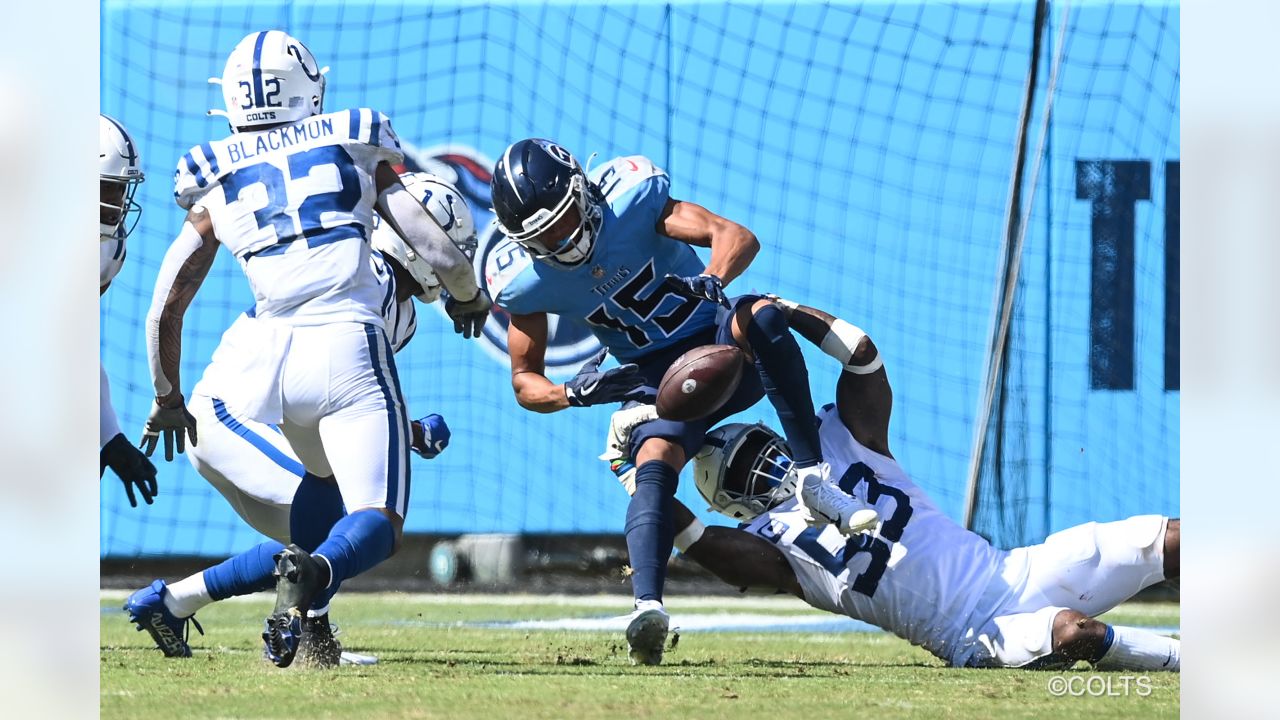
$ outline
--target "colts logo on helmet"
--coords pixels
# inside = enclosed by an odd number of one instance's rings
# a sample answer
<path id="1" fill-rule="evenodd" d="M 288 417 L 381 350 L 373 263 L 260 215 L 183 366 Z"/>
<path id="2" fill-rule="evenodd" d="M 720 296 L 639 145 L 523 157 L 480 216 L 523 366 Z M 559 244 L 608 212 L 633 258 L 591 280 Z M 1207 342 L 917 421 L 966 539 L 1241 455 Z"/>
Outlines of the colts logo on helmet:
<path id="1" fill-rule="evenodd" d="M 491 210 L 492 202 L 490 188 L 492 160 L 469 147 L 454 145 L 420 149 L 402 141 L 402 148 L 405 154 L 405 167 L 396 170 L 422 171 L 436 175 L 457 187 L 471 211 L 478 234 L 478 247 L 473 260 L 477 278 L 483 284 L 487 267 L 493 268 L 495 272 L 514 271 L 524 264 L 532 261 L 521 247 L 499 232 Z M 585 325 L 570 322 L 558 323 L 556 316 L 549 316 L 548 345 L 545 358 L 548 374 L 572 374 L 601 348 L 600 344 Z M 508 314 L 495 305 L 479 339 L 487 354 L 505 366 L 509 366 L 507 339 Z M 572 156 L 557 144 L 545 143 L 549 153 L 558 160 L 572 167 Z M 443 316 L 443 306 L 437 302 L 436 306 Z"/>

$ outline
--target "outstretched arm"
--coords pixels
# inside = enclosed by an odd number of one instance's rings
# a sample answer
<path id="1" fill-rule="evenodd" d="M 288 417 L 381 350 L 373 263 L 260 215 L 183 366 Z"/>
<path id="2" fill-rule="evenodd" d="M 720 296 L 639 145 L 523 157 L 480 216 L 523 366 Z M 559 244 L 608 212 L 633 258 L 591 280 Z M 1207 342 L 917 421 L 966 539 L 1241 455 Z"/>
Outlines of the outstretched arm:
<path id="1" fill-rule="evenodd" d="M 168 406 L 181 401 L 180 389 L 181 337 L 185 312 L 208 273 L 216 256 L 217 244 L 208 212 L 197 204 L 190 209 L 181 231 L 166 253 L 161 266 L 147 318 L 147 341 L 148 355 L 157 405 Z"/>
<path id="2" fill-rule="evenodd" d="M 844 367 L 837 385 L 837 408 L 846 427 L 859 443 L 877 453 L 892 457 L 888 445 L 888 428 L 892 407 L 892 392 L 880 354 L 869 336 L 860 329 L 821 310 L 779 299 L 778 303 L 788 311 L 788 324 L 805 338 L 842 363 Z"/>
<path id="3" fill-rule="evenodd" d="M 744 591 L 749 589 L 768 592 L 787 592 L 803 599 L 803 592 L 793 570 L 780 550 L 765 540 L 742 530 L 720 526 L 703 527 L 699 537 L 681 550 L 684 554 L 725 582 Z M 689 528 L 701 525 L 686 506 L 676 499 L 674 505 L 674 523 L 676 528 L 686 528 L 676 535 L 685 534 Z"/>

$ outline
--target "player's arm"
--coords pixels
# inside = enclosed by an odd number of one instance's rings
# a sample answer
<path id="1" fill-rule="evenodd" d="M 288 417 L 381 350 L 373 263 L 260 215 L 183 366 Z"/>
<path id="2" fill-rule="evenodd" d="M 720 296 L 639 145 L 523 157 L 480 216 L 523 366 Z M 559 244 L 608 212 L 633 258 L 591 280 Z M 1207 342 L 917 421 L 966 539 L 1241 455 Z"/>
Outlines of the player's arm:
<path id="1" fill-rule="evenodd" d="M 446 311 L 455 323 L 455 330 L 467 338 L 478 337 L 488 316 L 491 303 L 478 286 L 475 280 L 471 262 L 461 250 L 457 248 L 433 217 L 403 185 L 399 177 L 386 161 L 378 163 L 375 176 L 378 194 L 376 207 L 380 215 L 423 260 L 432 266 L 449 296 L 445 305 Z"/>
<path id="2" fill-rule="evenodd" d="M 691 245 L 711 248 L 711 257 L 704 274 L 717 276 L 726 285 L 744 272 L 756 255 L 760 247 L 759 241 L 753 233 L 745 227 L 733 221 L 718 215 L 695 203 L 668 198 L 657 224 L 657 231 L 664 235 Z"/>
<path id="3" fill-rule="evenodd" d="M 788 314 L 789 325 L 798 333 L 840 362 L 844 368 L 837 385 L 837 408 L 844 423 L 856 440 L 865 447 L 888 457 L 892 457 L 888 445 L 888 428 L 892 407 L 892 392 L 880 353 L 869 336 L 860 328 L 818 309 L 790 302 L 779 298 L 778 302 Z"/>
<path id="4" fill-rule="evenodd" d="M 209 214 L 201 205 L 195 205 L 189 211 L 181 231 L 166 253 L 161 266 L 147 319 L 147 349 L 155 396 L 155 401 L 143 440 L 148 456 L 154 451 L 159 434 L 164 433 L 167 460 L 173 460 L 172 446 L 176 435 L 178 451 L 183 452 L 185 434 L 190 433 L 193 445 L 196 441 L 194 420 L 186 410 L 181 392 L 180 368 L 183 319 L 186 311 L 213 264 L 218 246 Z"/>
<path id="5" fill-rule="evenodd" d="M 624 364 L 602 372 L 598 368 L 607 356 L 607 350 L 602 350 L 584 364 L 573 378 L 562 384 L 553 383 L 545 375 L 545 356 L 548 334 L 547 313 L 511 314 L 507 338 L 512 371 L 512 384 L 519 404 L 529 410 L 544 413 L 551 413 L 570 407 L 582 407 L 606 403 L 623 402 L 640 399 L 646 395 L 643 378 L 635 364 Z"/>
<path id="6" fill-rule="evenodd" d="M 759 243 L 754 234 L 741 225 L 713 213 L 694 203 L 668 198 L 655 228 L 659 233 L 694 246 L 711 248 L 711 259 L 702 273 L 692 277 L 667 276 L 664 281 L 674 290 L 683 296 L 705 300 L 728 307 L 729 302 L 722 287 L 744 272 L 760 248 Z"/>
<path id="7" fill-rule="evenodd" d="M 548 329 L 546 313 L 510 314 L 507 340 L 512 373 L 512 385 L 518 403 L 527 410 L 543 413 L 551 413 L 570 407 L 563 385 L 554 384 L 545 375 L 545 353 L 547 345 Z"/>
<path id="8" fill-rule="evenodd" d="M 803 593 L 794 571 L 779 549 L 764 539 L 738 529 L 720 526 L 704 526 L 680 500 L 674 500 L 674 523 L 676 528 L 684 528 L 676 533 L 676 546 L 684 554 L 725 582 L 744 591 L 787 592 L 803 599 Z"/>

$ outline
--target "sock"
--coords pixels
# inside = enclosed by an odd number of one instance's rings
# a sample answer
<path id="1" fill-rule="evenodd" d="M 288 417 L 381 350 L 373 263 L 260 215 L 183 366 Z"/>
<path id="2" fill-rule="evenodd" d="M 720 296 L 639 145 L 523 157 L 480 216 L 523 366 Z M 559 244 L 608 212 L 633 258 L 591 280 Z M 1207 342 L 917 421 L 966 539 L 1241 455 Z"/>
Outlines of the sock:
<path id="1" fill-rule="evenodd" d="M 275 585 L 274 573 L 275 563 L 273 556 L 283 549 L 283 545 L 275 541 L 267 541 L 205 570 L 197 576 L 193 576 L 168 587 L 171 595 L 176 599 L 174 605 L 170 605 L 166 597 L 166 606 L 178 617 L 188 616 L 210 602 L 270 589 Z M 202 585 L 206 590 L 208 600 L 202 599 L 195 588 Z"/>
<path id="2" fill-rule="evenodd" d="M 166 608 L 175 616 L 179 618 L 185 618 L 190 616 L 213 601 L 201 571 L 180 581 L 166 585 L 167 591 L 164 596 L 163 601 Z"/>
<path id="3" fill-rule="evenodd" d="M 303 477 L 294 496 L 290 513 L 290 537 L 291 541 L 309 552 L 314 552 L 327 537 L 333 527 L 345 514 L 341 493 L 334 482 L 323 480 L 307 472 Z"/>
<path id="4" fill-rule="evenodd" d="M 637 600 L 635 603 L 635 609 L 638 613 L 654 609 L 662 611 L 665 613 L 665 609 L 661 601 L 655 600 Z"/>
<path id="5" fill-rule="evenodd" d="M 330 570 L 330 590 L 334 590 L 343 581 L 377 565 L 390 556 L 394 548 L 395 536 L 391 521 L 380 512 L 368 510 L 354 512 L 340 519 L 333 527 L 328 537 L 313 553 L 328 563 Z M 322 607 L 328 603 L 328 598 L 322 595 L 311 602 L 315 606 Z"/>
<path id="6" fill-rule="evenodd" d="M 634 595 L 637 601 L 661 601 L 667 565 L 672 551 L 674 538 L 673 501 L 678 479 L 678 471 L 667 463 L 652 459 L 639 466 L 635 474 L 635 491 L 628 506 L 625 529 Z"/>
<path id="7" fill-rule="evenodd" d="M 800 347 L 789 330 L 783 310 L 772 304 L 757 310 L 747 329 L 748 339 L 756 359 L 755 363 L 767 395 L 776 411 L 791 449 L 793 462 L 797 468 L 809 467 L 822 461 L 820 440 L 810 390 L 807 369 Z"/>
<path id="8" fill-rule="evenodd" d="M 1143 670 L 1180 672 L 1180 640 L 1155 634 L 1149 631 L 1136 628 L 1119 626 L 1108 626 L 1103 652 L 1092 663 L 1098 670 Z"/>

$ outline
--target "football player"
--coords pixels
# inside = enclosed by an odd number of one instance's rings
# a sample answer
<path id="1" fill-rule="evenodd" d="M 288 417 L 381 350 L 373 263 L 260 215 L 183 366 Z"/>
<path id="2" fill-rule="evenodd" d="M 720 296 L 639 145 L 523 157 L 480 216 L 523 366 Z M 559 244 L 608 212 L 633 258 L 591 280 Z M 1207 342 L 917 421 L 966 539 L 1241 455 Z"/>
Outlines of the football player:
<path id="1" fill-rule="evenodd" d="M 342 499 L 333 478 L 320 478 L 306 472 L 277 427 L 258 422 L 226 404 L 220 385 L 237 381 L 233 370 L 237 354 L 251 350 L 235 346 L 251 313 L 242 314 L 225 334 L 202 378 L 194 387 L 189 407 L 195 419 L 200 443 L 186 450 L 192 465 L 227 501 L 247 524 L 273 540 L 170 585 L 159 579 L 132 594 L 123 607 L 140 630 L 147 630 L 167 657 L 190 657 L 187 626 L 199 609 L 215 601 L 268 589 L 273 581 L 274 557 L 290 540 L 309 552 L 316 549 L 334 523 L 345 514 Z M 413 337 L 418 323 L 414 301 L 433 303 L 442 290 L 437 276 L 386 223 L 379 223 L 373 234 L 370 263 L 385 288 L 382 311 L 390 345 L 397 354 Z M 403 184 L 445 230 L 456 246 L 470 257 L 475 252 L 476 234 L 472 215 L 456 189 L 439 178 L 426 173 L 401 174 Z M 332 666 L 345 656 L 336 642 L 329 642 L 328 603 L 322 598 L 313 602 L 294 662 L 313 666 Z M 440 415 L 432 414 L 411 423 L 411 451 L 431 460 L 447 447 L 451 432 Z M 301 505 L 297 516 L 290 516 L 293 504 Z"/>
<path id="2" fill-rule="evenodd" d="M 136 145 L 129 134 L 119 122 L 105 115 L 100 115 L 100 295 L 104 294 L 123 265 L 126 253 L 125 242 L 140 216 L 141 208 L 134 198 L 138 187 L 145 179 Z M 157 491 L 156 470 L 150 460 L 127 439 L 121 430 L 111 402 L 108 377 L 100 363 L 100 477 L 109 466 L 123 482 L 131 506 L 137 507 L 135 488 L 147 504 L 152 504 Z"/>
<path id="3" fill-rule="evenodd" d="M 383 562 L 398 547 L 409 490 L 409 422 L 381 309 L 386 293 L 369 261 L 374 209 L 438 275 L 450 295 L 445 309 L 464 338 L 479 334 L 491 304 L 475 283 L 469 260 L 405 187 L 391 166 L 404 158 L 387 116 L 367 108 L 324 112 L 325 71 L 301 42 L 281 30 L 248 34 L 231 53 L 220 81 L 232 135 L 193 147 L 178 163 L 174 195 L 188 217 L 161 265 L 148 321 L 148 350 L 156 397 L 144 437 L 150 454 L 163 434 L 166 458 L 198 441 L 196 422 L 180 393 L 181 319 L 211 266 L 218 246 L 225 245 L 243 269 L 256 298 L 255 310 L 238 331 L 237 352 L 222 365 L 236 380 L 219 386 L 223 401 L 248 418 L 278 427 L 308 474 L 335 479 L 348 514 L 334 524 L 313 554 L 293 543 L 274 557 L 278 596 L 264 633 L 267 655 L 281 668 L 292 662 L 304 631 L 302 618 L 344 580 Z M 295 502 L 290 515 L 306 512 Z"/>
<path id="4" fill-rule="evenodd" d="M 636 605 L 627 635 L 633 662 L 659 664 L 669 623 L 661 602 L 666 569 L 672 546 L 672 504 L 680 470 L 702 444 L 703 435 L 718 420 L 751 406 L 767 392 L 793 445 L 801 500 L 814 523 L 834 523 L 842 533 L 853 534 L 875 525 L 875 510 L 834 488 L 822 459 L 803 356 L 778 307 L 751 294 L 730 302 L 722 288 L 745 270 L 760 246 L 751 231 L 696 204 L 669 197 L 669 176 L 643 156 L 618 157 L 588 174 L 564 147 L 536 137 L 511 144 L 496 164 L 491 183 L 493 209 L 510 249 L 496 245 L 483 272 L 493 301 L 511 315 L 507 338 L 515 397 L 524 408 L 543 413 L 603 403 L 635 401 L 652 395 L 670 364 L 685 351 L 702 344 L 739 342 L 750 347 L 757 367 L 718 414 L 692 423 L 653 419 L 633 432 L 636 490 L 629 505 L 625 527 Z M 604 372 L 595 363 L 569 383 L 555 384 L 544 375 L 549 313 L 586 323 L 604 347 L 623 365 Z M 710 262 L 704 267 L 691 246 L 711 248 Z"/>
<path id="5" fill-rule="evenodd" d="M 1093 619 L 1150 585 L 1179 575 L 1180 521 L 1152 514 L 1109 523 L 1089 523 L 1052 534 L 1042 544 L 1004 551 L 954 522 L 938 509 L 895 461 L 887 442 L 892 395 L 878 351 L 863 330 L 816 309 L 780 301 L 793 328 L 844 363 L 835 404 L 826 406 L 818 417 L 825 455 L 844 490 L 863 488 L 883 519 L 876 533 L 847 538 L 831 530 L 807 527 L 793 500 L 777 492 L 794 468 L 786 442 L 764 424 L 729 424 L 712 431 L 694 462 L 697 488 L 713 509 L 744 523 L 739 528 L 703 526 L 683 505 L 677 504 L 677 548 L 723 580 L 741 589 L 794 594 L 814 607 L 875 624 L 923 648 L 956 667 L 1056 668 L 1087 660 L 1099 669 L 1180 670 L 1180 641 L 1135 628 L 1110 625 Z M 650 405 L 616 413 L 605 459 L 615 459 L 624 449 L 629 428 L 655 412 Z M 874 365 L 873 373 L 857 372 Z"/>

